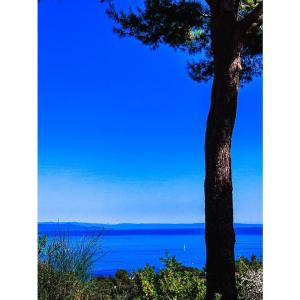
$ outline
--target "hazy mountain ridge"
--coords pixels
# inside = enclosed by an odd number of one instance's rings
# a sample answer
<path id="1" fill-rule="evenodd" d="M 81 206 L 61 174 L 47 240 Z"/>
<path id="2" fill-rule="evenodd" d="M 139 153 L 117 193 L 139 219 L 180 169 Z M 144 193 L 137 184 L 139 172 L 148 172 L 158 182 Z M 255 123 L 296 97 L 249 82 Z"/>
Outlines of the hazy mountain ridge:
<path id="1" fill-rule="evenodd" d="M 183 231 L 187 233 L 191 233 L 204 232 L 205 227 L 205 223 L 181 224 L 162 224 L 160 223 L 144 224 L 124 223 L 116 224 L 89 223 L 71 222 L 38 222 L 38 233 L 53 233 L 59 231 L 67 231 L 71 233 L 78 232 L 87 232 L 103 230 L 108 233 L 111 232 L 136 233 L 141 231 L 147 233 L 148 230 L 154 233 L 162 232 L 171 234 L 176 231 Z M 238 223 L 234 225 L 235 227 L 236 233 L 245 233 L 250 232 L 262 233 L 262 224 L 238 224 Z"/>

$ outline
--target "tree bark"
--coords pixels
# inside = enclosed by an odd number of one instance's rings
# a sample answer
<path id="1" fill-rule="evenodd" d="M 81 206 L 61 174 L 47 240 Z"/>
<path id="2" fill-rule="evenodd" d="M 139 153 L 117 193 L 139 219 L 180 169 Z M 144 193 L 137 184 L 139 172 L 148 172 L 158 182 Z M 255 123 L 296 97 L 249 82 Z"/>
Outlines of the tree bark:
<path id="1" fill-rule="evenodd" d="M 210 300 L 214 299 L 215 293 L 220 293 L 223 300 L 237 300 L 235 280 L 235 266 L 234 253 L 235 235 L 233 225 L 233 206 L 231 164 L 231 141 L 235 120 L 237 105 L 237 100 L 239 81 L 239 75 L 241 66 L 240 55 L 240 46 L 238 41 L 235 36 L 235 28 L 236 20 L 234 14 L 226 12 L 223 9 L 218 11 L 214 10 L 212 16 L 212 45 L 214 57 L 214 78 L 211 96 L 211 104 L 207 122 L 205 142 L 205 162 L 206 166 L 205 189 L 205 219 L 206 225 L 205 229 L 206 249 L 207 294 L 205 299 Z"/>

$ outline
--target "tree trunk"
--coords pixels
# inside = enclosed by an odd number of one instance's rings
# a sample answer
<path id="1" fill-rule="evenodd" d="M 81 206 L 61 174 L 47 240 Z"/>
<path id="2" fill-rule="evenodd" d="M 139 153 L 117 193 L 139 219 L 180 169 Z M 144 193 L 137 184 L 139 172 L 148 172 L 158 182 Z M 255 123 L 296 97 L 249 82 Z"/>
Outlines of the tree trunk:
<path id="1" fill-rule="evenodd" d="M 205 229 L 206 249 L 207 294 L 205 299 L 210 300 L 214 299 L 215 293 L 220 293 L 224 300 L 237 300 L 235 280 L 235 268 L 234 253 L 235 235 L 233 225 L 233 200 L 232 191 L 231 158 L 230 154 L 231 148 L 231 141 L 235 120 L 237 105 L 237 98 L 239 81 L 240 63 L 240 47 L 234 36 L 235 19 L 233 15 L 224 12 L 220 14 L 216 13 L 212 15 L 212 43 L 214 58 L 214 78 L 211 97 L 211 104 L 207 122 L 205 145 L 205 159 L 206 167 L 205 190 L 205 219 L 206 225 Z"/>

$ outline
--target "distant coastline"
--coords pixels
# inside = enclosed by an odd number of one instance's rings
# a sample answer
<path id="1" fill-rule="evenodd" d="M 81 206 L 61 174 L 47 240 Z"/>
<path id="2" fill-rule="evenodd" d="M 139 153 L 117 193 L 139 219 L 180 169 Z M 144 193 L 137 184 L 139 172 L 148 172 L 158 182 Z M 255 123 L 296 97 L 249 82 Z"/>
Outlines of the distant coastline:
<path id="1" fill-rule="evenodd" d="M 103 234 L 108 235 L 122 235 L 129 234 L 133 235 L 144 234 L 158 234 L 162 235 L 166 234 L 170 235 L 177 234 L 203 234 L 205 229 L 205 223 L 179 224 L 144 223 L 140 224 L 128 223 L 113 224 L 91 223 L 69 222 L 38 222 L 38 233 L 52 235 L 58 232 L 62 232 L 66 231 L 72 235 L 82 234 L 84 232 L 88 234 L 97 231 L 95 232 L 103 231 Z M 263 226 L 262 224 L 243 224 L 238 223 L 234 224 L 236 234 L 262 234 Z"/>
<path id="2" fill-rule="evenodd" d="M 205 223 L 118 223 L 114 224 L 104 223 L 95 223 L 71 221 L 66 222 L 56 221 L 39 221 L 38 224 L 41 225 L 45 224 L 50 225 L 63 224 L 84 226 L 111 227 L 118 227 L 137 226 L 139 227 L 144 226 L 159 226 L 159 228 L 161 228 L 167 226 L 177 226 L 184 227 L 182 226 L 192 227 L 196 226 L 197 227 L 201 226 L 205 226 Z M 245 226 L 249 227 L 254 226 L 261 226 L 264 224 L 256 223 L 234 223 L 235 226 Z"/>

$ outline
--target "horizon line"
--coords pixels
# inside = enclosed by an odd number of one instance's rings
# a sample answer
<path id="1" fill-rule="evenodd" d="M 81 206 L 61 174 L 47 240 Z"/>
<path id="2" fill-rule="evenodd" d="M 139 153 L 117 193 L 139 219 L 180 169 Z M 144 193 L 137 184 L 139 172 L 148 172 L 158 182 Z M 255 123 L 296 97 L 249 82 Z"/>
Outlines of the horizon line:
<path id="1" fill-rule="evenodd" d="M 65 223 L 63 224 L 70 223 L 86 224 L 101 225 L 188 225 L 205 224 L 205 222 L 201 222 L 185 223 L 163 223 L 159 222 L 149 223 L 132 223 L 128 222 L 114 223 L 100 223 L 94 222 L 76 221 L 40 221 L 36 222 L 39 224 L 52 223 Z M 235 222 L 232 224 L 249 225 L 263 225 L 263 223 L 247 223 Z"/>

